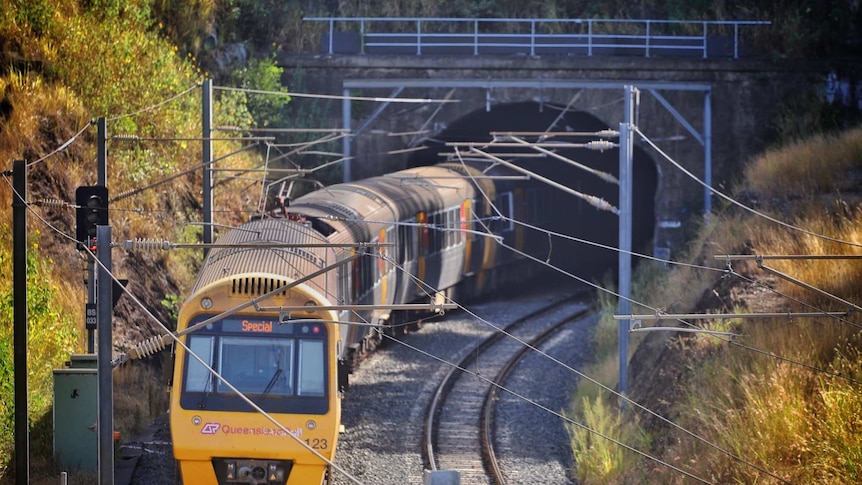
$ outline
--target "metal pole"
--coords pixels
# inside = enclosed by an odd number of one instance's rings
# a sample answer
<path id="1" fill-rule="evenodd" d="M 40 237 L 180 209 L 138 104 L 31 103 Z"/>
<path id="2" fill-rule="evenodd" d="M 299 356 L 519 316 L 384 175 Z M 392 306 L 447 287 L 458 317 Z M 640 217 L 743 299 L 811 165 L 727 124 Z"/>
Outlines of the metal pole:
<path id="1" fill-rule="evenodd" d="M 634 117 L 634 87 L 627 84 L 624 88 L 624 121 L 620 123 L 619 192 L 619 282 L 619 295 L 618 308 L 619 314 L 630 314 L 631 274 L 631 253 L 632 199 L 632 173 L 633 139 L 631 135 L 631 130 Z M 627 370 L 628 346 L 630 325 L 628 321 L 621 321 L 618 328 L 619 366 L 619 379 L 618 389 L 621 395 L 627 393 Z"/>
<path id="2" fill-rule="evenodd" d="M 113 300 L 112 295 L 113 281 L 110 275 L 110 271 L 112 267 L 111 250 L 111 226 L 97 226 L 97 256 L 100 263 L 98 271 L 97 323 L 98 331 L 98 355 L 97 359 L 98 375 L 98 417 L 99 481 L 100 485 L 113 485 L 114 481 L 113 409 L 112 358 L 113 347 L 112 330 L 112 314 Z"/>
<path id="3" fill-rule="evenodd" d="M 27 305 L 27 210 L 26 199 L 27 177 L 26 161 L 16 159 L 13 163 L 13 186 L 15 190 L 12 203 L 13 215 L 13 278 L 14 362 L 15 443 L 15 471 L 17 485 L 25 485 L 29 483 L 29 446 L 27 356 L 27 322 L 28 318 Z"/>
<path id="4" fill-rule="evenodd" d="M 704 212 L 707 219 L 710 217 L 712 204 L 711 205 L 712 192 L 710 189 L 712 186 L 712 169 L 711 146 L 712 135 L 711 94 L 710 90 L 704 93 L 704 117 L 703 121 L 704 127 L 703 139 L 704 159 L 704 183 L 707 186 L 704 191 Z"/>
<path id="5" fill-rule="evenodd" d="M 213 114 L 212 101 L 212 79 L 204 79 L 202 89 L 202 140 L 203 188 L 203 242 L 207 244 L 213 242 L 213 205 L 212 182 L 211 178 L 212 174 L 213 153 L 212 132 L 212 118 Z M 208 254 L 208 249 L 204 249 L 204 256 Z"/>
<path id="6" fill-rule="evenodd" d="M 343 182 L 351 182 L 351 141 L 352 135 L 350 134 L 351 126 L 351 120 L 352 116 L 351 111 L 350 89 L 346 88 L 343 89 L 342 112 L 342 124 L 346 134 L 342 140 L 342 154 L 344 158 L 343 167 Z"/>
<path id="7" fill-rule="evenodd" d="M 106 118 L 102 117 L 97 119 L 97 175 L 98 185 L 107 187 L 107 133 Z"/>

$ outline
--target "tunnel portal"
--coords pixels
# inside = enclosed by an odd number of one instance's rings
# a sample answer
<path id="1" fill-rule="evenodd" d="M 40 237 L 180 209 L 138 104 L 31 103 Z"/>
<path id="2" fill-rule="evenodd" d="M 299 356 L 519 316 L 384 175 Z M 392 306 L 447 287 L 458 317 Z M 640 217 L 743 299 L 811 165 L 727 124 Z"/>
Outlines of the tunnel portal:
<path id="1" fill-rule="evenodd" d="M 596 281 L 608 275 L 617 277 L 618 255 L 614 248 L 618 247 L 619 224 L 618 216 L 609 211 L 596 208 L 580 198 L 557 189 L 552 189 L 553 196 L 542 210 L 549 211 L 540 227 L 560 234 L 606 246 L 606 248 L 558 237 L 550 238 L 536 230 L 529 237 L 545 246 L 536 256 L 581 278 Z M 459 161 L 448 142 L 488 142 L 492 140 L 491 132 L 554 132 L 593 133 L 610 128 L 608 124 L 589 113 L 566 110 L 564 106 L 531 101 L 494 105 L 468 113 L 423 143 L 427 149 L 414 153 L 408 162 L 409 166 L 429 165 L 449 161 Z M 499 153 L 501 158 L 579 192 L 601 198 L 617 208 L 619 203 L 619 186 L 550 156 L 543 156 L 530 147 L 501 147 L 487 150 L 491 153 Z M 632 248 L 639 252 L 650 253 L 655 223 L 655 205 L 657 185 L 657 170 L 654 162 L 643 150 L 635 145 L 633 161 L 633 181 Z M 581 147 L 552 149 L 564 157 L 596 170 L 619 177 L 619 148 L 597 151 Z M 599 139 L 595 136 L 550 137 L 546 139 L 580 144 Z M 539 141 L 539 136 L 523 136 L 527 141 Z M 461 157 L 468 156 L 463 148 Z"/>

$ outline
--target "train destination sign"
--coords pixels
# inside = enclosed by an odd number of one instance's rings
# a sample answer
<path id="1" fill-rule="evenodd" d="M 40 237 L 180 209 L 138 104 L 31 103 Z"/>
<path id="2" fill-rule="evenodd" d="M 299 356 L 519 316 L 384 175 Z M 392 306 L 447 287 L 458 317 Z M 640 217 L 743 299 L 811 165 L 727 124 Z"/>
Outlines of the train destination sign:
<path id="1" fill-rule="evenodd" d="M 273 328 L 273 321 L 255 321 L 243 320 L 241 323 L 241 327 L 243 332 L 254 332 L 271 333 Z"/>

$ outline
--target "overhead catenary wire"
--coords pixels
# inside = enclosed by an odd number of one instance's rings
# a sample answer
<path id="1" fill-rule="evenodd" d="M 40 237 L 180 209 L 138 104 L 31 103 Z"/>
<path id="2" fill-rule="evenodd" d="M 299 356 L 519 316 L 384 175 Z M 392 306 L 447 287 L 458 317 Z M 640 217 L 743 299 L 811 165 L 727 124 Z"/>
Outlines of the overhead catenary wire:
<path id="1" fill-rule="evenodd" d="M 329 133 L 348 134 L 352 131 L 342 128 L 282 128 L 260 127 L 246 128 L 231 126 L 218 126 L 213 128 L 213 131 L 238 132 L 248 132 L 253 133 L 257 132 L 276 133 L 301 133 L 305 134 L 310 133 Z"/>
<path id="2" fill-rule="evenodd" d="M 673 471 L 695 480 L 701 483 L 710 484 L 714 483 L 673 465 L 668 462 L 636 448 L 608 435 L 574 420 L 533 400 L 494 381 L 477 372 L 465 368 L 404 342 L 384 334 L 385 337 L 409 349 L 477 378 L 488 384 L 508 393 L 521 400 L 559 418 L 565 422 L 582 429 L 644 458 L 666 467 Z"/>
<path id="3" fill-rule="evenodd" d="M 110 199 L 111 203 L 119 201 L 157 187 L 181 177 L 194 173 L 223 159 L 254 147 L 256 145 L 246 145 L 236 150 L 225 156 L 214 159 L 210 162 L 203 162 L 185 170 L 176 173 L 146 185 L 125 191 Z"/>
<path id="4" fill-rule="evenodd" d="M 275 137 L 268 136 L 256 137 L 143 137 L 135 135 L 114 135 L 109 138 L 113 141 L 138 142 L 176 142 L 199 141 L 254 141 L 258 142 L 265 141 L 274 141 Z"/>
<path id="5" fill-rule="evenodd" d="M 198 83 L 167 99 L 155 104 L 138 110 L 133 112 L 112 117 L 106 118 L 106 121 L 111 122 L 126 118 L 132 117 L 151 111 L 153 111 L 182 97 L 195 90 L 200 88 L 202 85 Z"/>
<path id="6" fill-rule="evenodd" d="M 716 335 L 711 336 L 722 340 L 729 344 L 763 355 L 795 365 L 858 385 L 862 385 L 862 382 L 845 375 L 782 356 L 777 354 L 740 343 L 737 339 L 726 339 Z M 649 309 L 655 313 L 661 313 L 660 309 L 652 307 L 646 304 L 633 299 L 625 297 L 613 291 L 562 270 L 548 263 L 516 249 L 510 246 L 503 246 L 525 257 L 547 266 L 561 273 L 596 289 L 607 293 L 617 298 L 624 298 L 632 303 Z M 715 271 L 728 271 L 715 268 L 703 267 L 661 259 L 636 253 L 630 253 L 633 255 L 659 261 L 702 269 L 709 269 Z M 682 319 L 675 319 L 680 323 L 694 329 L 703 329 Z M 819 310 L 815 316 L 835 316 Z M 524 224 L 522 222 L 504 217 L 504 219 L 511 220 L 517 224 Z M 617 248 L 607 247 L 617 252 Z M 537 228 L 544 233 L 545 229 Z M 853 327 L 857 325 L 850 323 Z M 528 227 L 537 227 L 528 225 Z"/>
<path id="7" fill-rule="evenodd" d="M 570 110 L 581 96 L 583 94 L 583 90 L 581 89 L 574 93 L 565 107 L 555 118 L 548 126 L 543 133 L 548 133 L 568 114 Z M 540 135 L 542 140 L 548 136 L 545 134 Z M 544 103 L 540 106 L 544 107 Z"/>
<path id="8" fill-rule="evenodd" d="M 766 219 L 792 230 L 837 243 L 858 247 L 862 247 L 862 244 L 846 241 L 810 231 L 778 220 L 749 207 L 713 188 L 698 178 L 679 164 L 663 151 L 635 126 L 634 128 L 641 138 L 645 141 L 675 167 L 704 187 L 735 205 Z M 762 258 L 773 259 L 836 259 L 842 257 L 835 255 L 773 255 L 759 257 L 760 261 L 758 265 L 763 268 Z M 841 312 L 828 312 L 820 311 L 814 316 L 826 316 L 834 318 L 841 322 L 858 328 L 862 327 L 843 318 Z M 758 256 L 746 255 L 721 255 L 714 258 L 726 260 L 728 269 L 730 269 L 730 260 L 745 260 L 758 259 Z M 799 281 L 799 285 L 823 295 L 823 291 Z M 839 298 L 842 303 L 848 304 L 852 309 L 859 308 L 854 304 Z M 848 255 L 847 259 L 859 259 L 859 255 Z M 779 273 L 775 275 L 787 279 L 786 275 Z M 812 306 L 794 299 L 798 303 L 811 307 Z M 827 293 L 830 298 L 836 299 L 837 297 Z M 837 377 L 844 377 L 836 373 Z M 828 371 L 820 370 L 828 374 Z M 775 271 L 768 268 L 770 272 Z"/>
<path id="9" fill-rule="evenodd" d="M 538 349 L 534 349 L 535 351 L 556 363 L 575 373 L 579 376 L 592 382 L 604 390 L 642 410 L 696 439 L 714 448 L 732 458 L 748 465 L 759 471 L 775 478 L 783 483 L 790 483 L 771 472 L 735 454 L 716 445 L 637 402 L 579 371 L 563 363 Z M 559 268 L 502 242 L 499 244 L 524 257 L 532 260 L 580 282 L 588 286 L 620 298 L 625 298 L 634 303 L 649 308 L 649 306 L 619 294 Z M 479 191 L 483 198 L 491 204 L 492 209 L 501 215 L 499 210 L 478 184 Z M 524 345 L 529 345 L 525 342 L 520 342 Z M 511 337 L 520 341 L 517 337 Z"/>
<path id="10" fill-rule="evenodd" d="M 561 366 L 576 375 L 593 383 L 602 389 L 642 410 L 677 429 L 736 460 L 775 478 L 784 483 L 789 483 L 765 469 L 744 459 L 675 423 L 667 418 L 609 387 L 603 384 L 597 380 L 526 342 L 473 312 L 468 308 L 459 304 L 460 308 L 480 322 L 498 332 L 515 341 L 554 363 Z M 395 261 L 387 257 L 383 258 L 404 273 L 421 288 L 428 288 L 423 291 L 427 294 L 432 294 L 438 291 L 430 285 L 409 272 Z M 530 404 L 537 405 L 534 401 L 528 399 L 494 382 L 493 385 L 512 394 Z M 453 367 L 472 373 L 442 358 L 423 352 L 433 358 Z M 557 416 L 591 432 L 592 430 L 578 423 L 572 421 L 552 411 Z M 546 263 L 542 263 L 583 282 L 580 278 L 563 271 Z M 503 243 L 502 245 L 524 256 L 529 256 Z M 385 336 L 400 344 L 404 344 L 399 340 Z M 493 237 L 492 233 L 485 233 L 485 237 Z M 592 284 L 590 285 L 605 291 L 609 291 Z M 665 463 L 658 459 L 658 463 Z M 449 298 L 445 300 L 454 301 Z M 649 455 L 645 457 L 652 459 Z"/>
<path id="11" fill-rule="evenodd" d="M 191 354 L 197 359 L 204 365 L 220 379 L 223 381 L 225 380 L 220 376 L 204 362 L 197 356 Z M 160 324 L 162 323 L 157 320 L 156 321 Z M 235 389 L 234 390 L 235 392 L 239 392 Z M 278 424 L 277 422 L 274 424 Z M 232 389 L 232 386 L 228 386 L 231 387 Z M 154 316 L 153 318 L 155 318 Z M 7 182 L 8 184 L 8 181 Z M 112 276 L 113 278 L 113 275 Z"/>
<path id="12" fill-rule="evenodd" d="M 551 180 L 529 171 L 484 151 L 471 147 L 470 152 L 484 156 L 496 162 L 506 166 L 514 170 L 528 175 L 533 178 L 553 187 L 580 198 L 595 207 L 601 210 L 605 210 L 613 213 L 619 215 L 619 210 L 602 198 L 582 193 Z"/>
<path id="13" fill-rule="evenodd" d="M 569 158 L 541 147 L 530 143 L 520 138 L 512 136 L 510 139 L 529 147 L 543 154 L 556 158 L 581 170 L 594 175 L 607 182 L 614 184 L 619 185 L 619 181 L 616 177 L 609 173 L 594 169 L 573 160 Z"/>
<path id="14" fill-rule="evenodd" d="M 813 310 L 817 310 L 816 306 L 789 295 L 783 293 L 775 289 L 737 272 L 732 267 L 728 267 L 727 270 L 728 274 L 732 275 L 742 280 L 772 292 L 781 297 L 805 307 Z M 862 325 L 850 321 L 845 318 L 830 315 L 830 317 L 837 320 L 842 323 L 858 329 L 862 329 Z"/>
<path id="15" fill-rule="evenodd" d="M 42 162 L 55 155 L 64 151 L 86 131 L 93 123 L 91 121 L 69 139 L 67 140 L 51 152 L 36 160 L 27 164 L 28 169 Z"/>
<path id="16" fill-rule="evenodd" d="M 397 98 L 377 97 L 355 96 L 332 95 L 278 91 L 271 91 L 241 88 L 236 88 L 220 86 L 213 86 L 214 90 L 241 92 L 253 94 L 258 94 L 304 98 L 321 99 L 344 100 L 394 103 L 419 103 L 423 104 L 438 103 L 456 103 L 461 100 L 454 100 L 423 98 Z"/>
<path id="17" fill-rule="evenodd" d="M 818 238 L 841 244 L 857 247 L 862 247 L 862 243 L 858 243 L 835 238 L 799 227 L 777 219 L 761 212 L 744 204 L 725 194 L 704 182 L 689 171 L 662 150 L 635 126 L 631 127 L 642 139 L 662 156 L 667 161 L 690 178 L 714 194 L 736 206 L 741 208 L 757 216 L 765 219 L 789 229 Z"/>
<path id="18" fill-rule="evenodd" d="M 414 147 L 423 139 L 419 137 L 425 133 L 428 127 L 440 112 L 445 104 L 440 103 L 429 117 L 425 119 L 419 129 L 412 133 L 412 138 L 407 142 L 407 147 Z M 444 100 L 450 100 L 455 92 L 455 88 L 453 88 L 448 91 L 444 97 Z"/>

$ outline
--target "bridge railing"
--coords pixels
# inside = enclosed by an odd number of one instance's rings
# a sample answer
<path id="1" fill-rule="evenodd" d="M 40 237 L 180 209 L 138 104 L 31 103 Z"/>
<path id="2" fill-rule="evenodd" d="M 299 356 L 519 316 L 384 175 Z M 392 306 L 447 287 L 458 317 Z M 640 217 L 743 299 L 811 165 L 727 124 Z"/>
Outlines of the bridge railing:
<path id="1" fill-rule="evenodd" d="M 740 40 L 740 28 L 770 25 L 770 21 L 691 21 L 604 19 L 528 19 L 468 18 L 358 17 L 307 17 L 304 21 L 328 23 L 328 30 L 321 35 L 321 54 L 491 55 L 577 55 L 594 56 L 605 55 L 699 57 L 726 57 L 739 58 L 744 52 Z"/>

